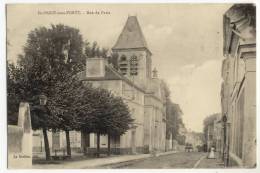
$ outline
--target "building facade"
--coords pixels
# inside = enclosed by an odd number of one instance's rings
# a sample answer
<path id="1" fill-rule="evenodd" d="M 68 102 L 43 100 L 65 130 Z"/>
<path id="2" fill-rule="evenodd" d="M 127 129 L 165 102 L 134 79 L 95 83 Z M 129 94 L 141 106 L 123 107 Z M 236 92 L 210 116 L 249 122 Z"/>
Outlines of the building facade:
<path id="1" fill-rule="evenodd" d="M 118 60 L 119 69 L 117 70 L 103 58 L 96 57 L 86 59 L 86 70 L 78 74 L 80 78 L 85 84 L 90 83 L 95 87 L 100 87 L 109 90 L 116 96 L 120 96 L 128 106 L 132 117 L 134 120 L 134 126 L 124 134 L 120 136 L 111 136 L 111 152 L 122 153 L 142 153 L 154 150 L 165 151 L 166 147 L 166 98 L 162 80 L 158 78 L 156 69 L 152 71 L 152 54 L 148 47 L 140 26 L 136 16 L 129 16 L 123 29 L 116 43 L 112 48 L 112 52 L 118 54 Z M 93 133 L 86 136 L 83 135 L 79 136 L 80 132 L 73 132 L 71 136 L 74 140 L 71 145 L 82 150 L 85 148 L 92 150 L 96 148 L 96 134 Z M 51 148 L 65 148 L 66 143 L 64 141 L 65 138 L 63 132 L 57 134 L 53 133 L 50 137 Z M 108 141 L 107 136 L 103 135 L 100 139 L 100 144 L 101 150 L 106 150 Z M 43 142 L 40 144 L 40 136 L 37 143 L 37 145 L 43 145 Z"/>
<path id="2" fill-rule="evenodd" d="M 204 143 L 203 138 L 203 133 L 196 132 L 192 131 L 188 131 L 186 134 L 186 141 L 185 139 L 186 144 L 191 144 L 194 150 L 195 151 L 199 151 L 199 148 L 203 146 Z"/>
<path id="3" fill-rule="evenodd" d="M 225 59 L 223 60 L 222 71 L 222 75 L 223 81 L 221 94 L 222 110 L 222 116 L 227 116 L 227 129 L 226 134 L 227 138 L 226 143 L 224 148 L 229 156 L 226 161 L 230 164 L 236 164 L 245 167 L 254 167 L 256 164 L 256 14 L 256 10 L 254 5 L 248 4 L 244 4 L 240 5 L 233 5 L 224 15 L 223 21 L 224 37 L 224 50 L 223 48 Z"/>

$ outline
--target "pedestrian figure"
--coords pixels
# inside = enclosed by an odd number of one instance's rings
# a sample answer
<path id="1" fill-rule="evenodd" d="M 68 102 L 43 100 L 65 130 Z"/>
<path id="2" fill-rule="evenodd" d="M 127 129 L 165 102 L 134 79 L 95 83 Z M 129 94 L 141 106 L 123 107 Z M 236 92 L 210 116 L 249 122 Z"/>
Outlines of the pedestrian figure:
<path id="1" fill-rule="evenodd" d="M 214 148 L 215 147 L 211 147 L 210 150 L 208 157 L 208 159 L 215 159 Z"/>

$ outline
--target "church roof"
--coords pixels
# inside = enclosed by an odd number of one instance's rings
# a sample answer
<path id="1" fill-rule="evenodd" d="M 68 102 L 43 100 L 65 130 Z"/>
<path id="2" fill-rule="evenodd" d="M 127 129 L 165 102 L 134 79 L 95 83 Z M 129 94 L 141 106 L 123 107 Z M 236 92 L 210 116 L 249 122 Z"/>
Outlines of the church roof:
<path id="1" fill-rule="evenodd" d="M 116 71 L 111 69 L 112 68 L 106 65 L 105 68 L 105 76 L 103 77 L 86 77 L 86 70 L 82 71 L 83 72 L 78 73 L 78 76 L 80 80 L 117 80 L 121 79 L 121 77 Z"/>
<path id="2" fill-rule="evenodd" d="M 105 68 L 105 75 L 102 77 L 86 77 L 86 70 L 83 71 L 78 73 L 77 75 L 79 79 L 79 80 L 88 81 L 103 81 L 108 80 L 106 81 L 113 80 L 122 80 L 126 82 L 130 85 L 131 85 L 137 89 L 143 92 L 145 92 L 145 90 L 141 88 L 141 87 L 137 85 L 129 79 L 121 74 L 115 69 L 111 66 L 110 65 L 106 65 Z"/>
<path id="3" fill-rule="evenodd" d="M 146 41 L 136 16 L 129 16 L 125 25 L 116 43 L 112 49 L 122 49 L 139 48 L 144 48 L 148 49 Z"/>

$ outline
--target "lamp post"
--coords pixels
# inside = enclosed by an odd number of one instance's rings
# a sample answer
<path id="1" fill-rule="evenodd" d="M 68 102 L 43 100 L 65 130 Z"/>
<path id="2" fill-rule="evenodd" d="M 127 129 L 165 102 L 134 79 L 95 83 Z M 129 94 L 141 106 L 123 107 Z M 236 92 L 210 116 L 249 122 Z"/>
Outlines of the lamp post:
<path id="1" fill-rule="evenodd" d="M 47 102 L 47 98 L 44 94 L 40 94 L 42 95 L 39 95 L 39 101 L 41 106 L 45 106 Z"/>
<path id="2" fill-rule="evenodd" d="M 223 123 L 224 132 L 223 147 L 223 155 L 224 167 L 228 167 L 229 154 L 228 147 L 229 147 L 227 141 L 227 123 L 228 125 L 227 121 L 227 117 L 226 114 L 225 114 L 222 119 Z"/>

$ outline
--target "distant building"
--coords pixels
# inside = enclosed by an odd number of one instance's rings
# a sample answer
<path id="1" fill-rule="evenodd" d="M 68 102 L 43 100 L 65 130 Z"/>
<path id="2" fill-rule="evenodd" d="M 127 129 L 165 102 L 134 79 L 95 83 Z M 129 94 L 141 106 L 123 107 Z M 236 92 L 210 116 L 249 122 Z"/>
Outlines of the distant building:
<path id="1" fill-rule="evenodd" d="M 238 4 L 231 7 L 224 15 L 223 21 L 224 37 L 224 49 L 223 49 L 225 58 L 222 67 L 222 75 L 223 81 L 221 93 L 222 109 L 222 115 L 227 117 L 228 123 L 227 138 L 226 148 L 229 152 L 229 164 L 237 164 L 244 167 L 254 167 L 256 164 L 256 7 L 251 4 Z"/>
<path id="2" fill-rule="evenodd" d="M 185 142 L 190 144 L 192 145 L 194 150 L 195 150 L 199 149 L 196 147 L 201 146 L 199 147 L 203 146 L 204 143 L 203 138 L 203 133 L 193 132 L 194 131 L 190 131 L 186 133 L 186 138 Z"/>
<path id="3" fill-rule="evenodd" d="M 213 147 L 214 147 L 217 152 L 221 152 L 222 148 L 222 138 L 223 140 L 222 133 L 222 127 L 221 114 L 219 113 L 215 114 L 213 114 L 204 119 L 204 129 L 205 143 L 207 146 L 207 148 L 208 152 L 210 148 Z"/>
<path id="4" fill-rule="evenodd" d="M 123 29 L 116 43 L 112 49 L 113 53 L 117 53 L 119 57 L 118 60 L 119 70 L 114 69 L 112 65 L 108 63 L 106 59 L 97 57 L 95 58 L 87 58 L 86 63 L 86 70 L 79 74 L 80 79 L 86 83 L 91 83 L 95 87 L 101 87 L 110 91 L 115 95 L 122 97 L 124 101 L 128 106 L 130 110 L 132 118 L 134 119 L 134 126 L 124 134 L 120 136 L 111 136 L 111 151 L 122 153 L 142 153 L 146 151 L 156 150 L 165 151 L 166 147 L 166 109 L 165 105 L 166 99 L 164 90 L 162 80 L 158 78 L 157 71 L 152 69 L 152 54 L 148 47 L 140 26 L 136 16 L 129 16 Z M 73 146 L 81 149 L 85 147 L 92 149 L 96 149 L 96 134 L 92 133 L 84 137 L 77 135 L 81 133 L 77 132 L 70 138 L 75 138 Z M 52 139 L 52 143 L 51 147 L 58 146 L 55 148 L 64 148 L 66 144 L 64 141 L 65 138 L 63 133 L 56 134 L 57 138 L 53 132 Z M 107 148 L 107 136 L 101 136 L 100 142 L 101 144 L 101 150 Z M 40 140 L 38 140 L 38 145 L 40 144 Z M 57 143 L 54 145 L 54 140 Z"/>

